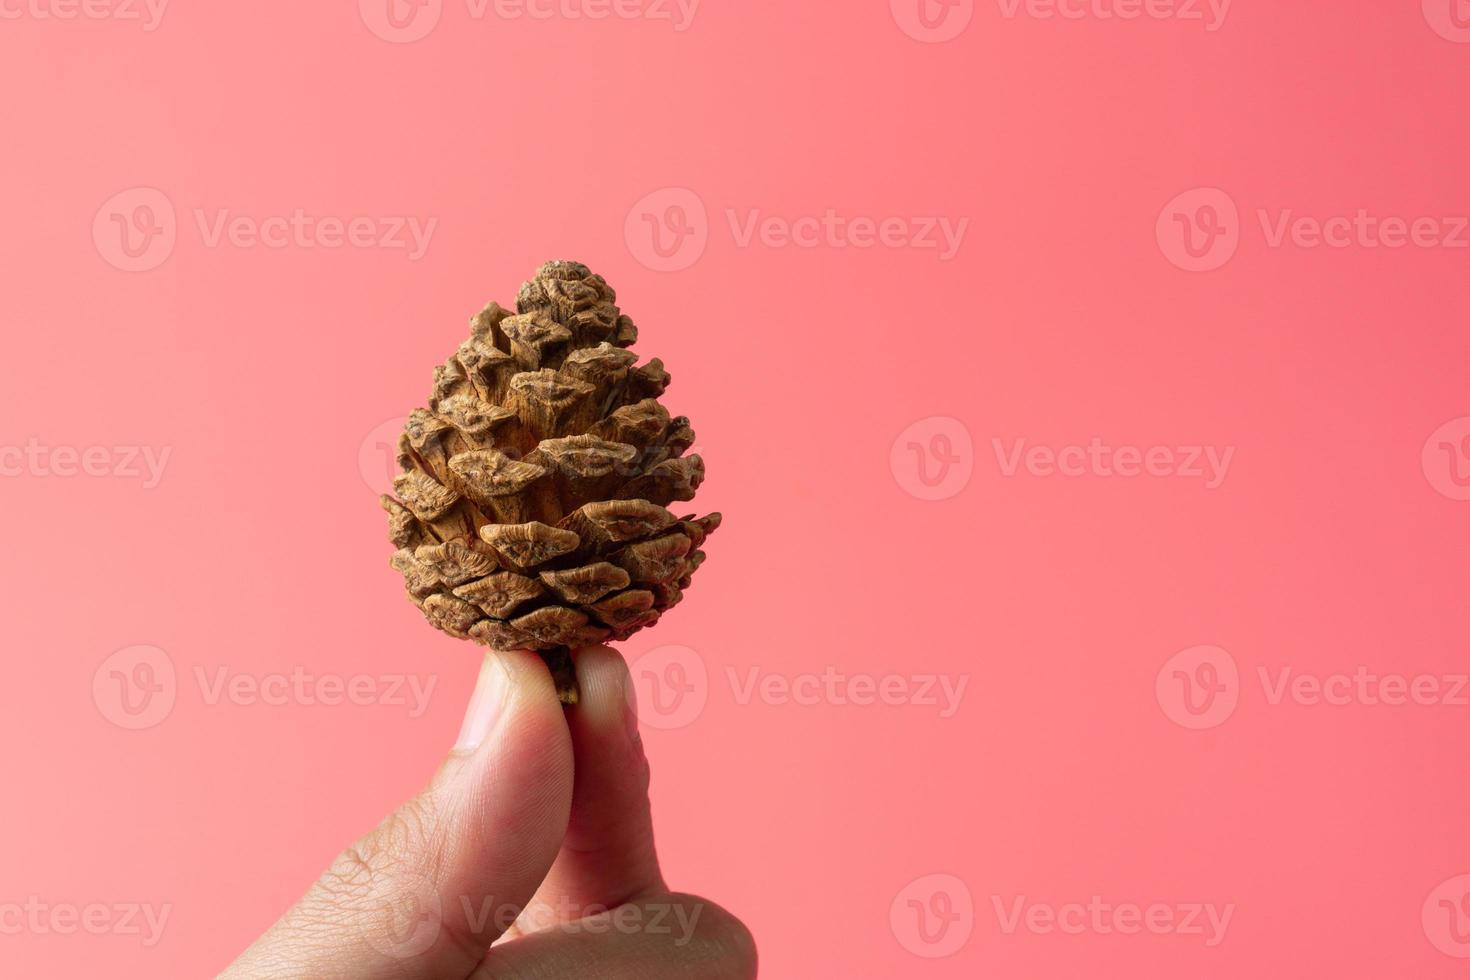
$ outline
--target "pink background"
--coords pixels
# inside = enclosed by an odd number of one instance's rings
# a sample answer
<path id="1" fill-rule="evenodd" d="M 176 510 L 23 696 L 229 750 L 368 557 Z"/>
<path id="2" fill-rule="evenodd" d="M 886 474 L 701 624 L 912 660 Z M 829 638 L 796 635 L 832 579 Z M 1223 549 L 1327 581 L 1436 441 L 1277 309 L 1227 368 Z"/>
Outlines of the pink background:
<path id="1" fill-rule="evenodd" d="M 803 4 L 704 1 L 684 30 L 650 17 L 475 17 L 465 0 L 430 4 L 397 41 L 378 2 L 170 4 L 155 28 L 113 17 L 51 18 L 67 0 L 28 0 L 1 20 L 0 447 L 105 448 L 110 475 L 65 477 L 32 462 L 0 479 L 6 528 L 0 903 L 168 905 L 162 940 L 8 929 L 0 937 L 0 972 L 8 976 L 198 977 L 217 972 L 294 899 L 335 852 L 424 782 L 453 740 L 476 667 L 474 648 L 431 632 L 401 595 L 372 487 L 386 479 L 373 433 L 423 401 L 431 367 L 464 339 L 467 317 L 552 257 L 579 257 L 605 275 L 675 378 L 667 403 L 693 418 L 710 474 L 697 505 L 727 515 L 686 605 L 623 649 L 639 659 L 660 842 L 670 882 L 726 903 L 754 928 L 767 977 L 1459 977 L 1470 953 L 1470 802 L 1464 768 L 1470 709 L 1450 694 L 1467 661 L 1470 495 L 1456 479 L 1470 468 L 1466 249 L 1442 242 L 1470 209 L 1465 180 L 1470 11 L 1465 4 L 1233 3 L 1224 21 L 1102 15 L 1137 8 L 1097 0 L 1072 19 L 1009 1 L 918 9 L 916 0 Z M 275 214 L 437 220 L 426 254 L 382 247 L 253 247 L 200 232 L 220 209 L 259 220 Z M 1232 448 L 1225 479 L 1004 471 L 992 440 L 1060 449 L 1098 438 L 1108 446 Z M 409 674 L 436 685 L 420 717 L 388 696 L 360 705 L 206 697 L 195 672 L 259 679 L 298 668 L 339 680 Z M 1224 936 L 1005 928 L 1016 901 L 1056 909 L 1096 897 L 1111 904 L 1232 907 Z M 1356 231 L 1337 248 L 1271 232 L 1289 215 L 1435 218 L 1441 243 L 1389 248 Z M 1323 679 L 1362 670 L 1440 684 L 1435 703 L 1386 705 L 1354 688 L 1338 706 L 1274 692 L 1282 670 Z M 763 216 L 898 219 L 887 244 L 860 248 L 823 231 L 808 248 L 739 233 L 753 208 Z M 110 669 L 141 680 L 134 646 L 150 646 L 159 717 L 125 728 Z M 743 695 L 749 673 L 797 685 L 831 666 L 846 681 L 807 699 Z M 949 260 L 903 233 L 937 217 L 970 223 Z M 171 452 L 156 488 L 117 465 L 128 445 Z M 951 717 L 918 693 L 934 676 L 968 687 Z M 165 232 L 130 260 L 112 215 Z M 865 683 L 909 696 L 854 704 Z"/>

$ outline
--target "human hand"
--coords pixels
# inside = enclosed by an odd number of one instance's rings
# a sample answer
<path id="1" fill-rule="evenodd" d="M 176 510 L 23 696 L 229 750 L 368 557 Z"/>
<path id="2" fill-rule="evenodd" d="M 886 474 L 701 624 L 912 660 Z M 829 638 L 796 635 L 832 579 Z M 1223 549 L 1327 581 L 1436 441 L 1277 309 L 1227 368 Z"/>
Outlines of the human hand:
<path id="1" fill-rule="evenodd" d="M 748 980 L 756 975 L 756 953 L 750 934 L 735 917 L 701 898 L 668 892 L 657 865 L 647 791 L 650 770 L 639 738 L 628 670 L 618 653 L 596 646 L 575 656 L 582 703 L 564 712 L 544 663 L 534 653 L 487 653 L 457 745 L 428 786 L 337 859 L 301 900 L 221 975 L 224 980 L 436 980 L 697 978 L 701 980 Z"/>

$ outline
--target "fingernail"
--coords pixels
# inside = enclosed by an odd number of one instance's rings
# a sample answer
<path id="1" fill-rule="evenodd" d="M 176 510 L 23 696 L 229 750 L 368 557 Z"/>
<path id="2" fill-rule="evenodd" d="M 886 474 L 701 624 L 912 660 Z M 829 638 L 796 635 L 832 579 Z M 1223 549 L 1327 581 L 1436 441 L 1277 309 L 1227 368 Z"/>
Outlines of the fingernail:
<path id="1" fill-rule="evenodd" d="M 630 738 L 636 742 L 639 738 L 638 701 L 636 688 L 630 671 L 625 671 L 623 682 L 624 686 L 624 719 L 627 732 Z"/>
<path id="2" fill-rule="evenodd" d="M 509 673 L 500 656 L 494 653 L 489 653 L 485 656 L 453 753 L 472 753 L 482 744 L 492 729 L 503 708 L 509 686 Z"/>

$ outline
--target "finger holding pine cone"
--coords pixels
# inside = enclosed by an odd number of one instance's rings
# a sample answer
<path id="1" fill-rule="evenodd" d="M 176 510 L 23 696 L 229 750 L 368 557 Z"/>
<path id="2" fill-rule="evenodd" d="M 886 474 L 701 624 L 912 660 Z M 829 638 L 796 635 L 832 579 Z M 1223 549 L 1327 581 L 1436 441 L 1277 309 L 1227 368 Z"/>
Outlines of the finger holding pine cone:
<path id="1" fill-rule="evenodd" d="M 670 416 L 659 400 L 671 380 L 657 357 L 635 368 L 636 326 L 616 307 L 613 288 L 579 262 L 548 262 L 520 290 L 514 315 L 493 302 L 471 320 L 471 337 L 438 369 L 427 409 L 414 410 L 400 439 L 394 495 L 382 498 L 395 551 L 391 564 L 404 576 L 408 595 L 437 629 L 499 650 L 534 649 L 549 662 L 564 704 L 578 700 L 570 649 L 631 636 L 678 603 L 705 555 L 700 546 L 720 522 L 720 515 L 676 517 L 667 506 L 692 499 L 705 474 L 701 456 L 685 454 L 695 440 L 688 418 Z"/>

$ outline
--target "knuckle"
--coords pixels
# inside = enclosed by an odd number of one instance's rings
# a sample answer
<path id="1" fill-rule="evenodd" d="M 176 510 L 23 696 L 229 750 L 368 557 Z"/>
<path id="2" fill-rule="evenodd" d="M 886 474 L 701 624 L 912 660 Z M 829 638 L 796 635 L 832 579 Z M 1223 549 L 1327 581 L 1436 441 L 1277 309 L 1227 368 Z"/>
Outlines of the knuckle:
<path id="1" fill-rule="evenodd" d="M 372 849 L 356 842 L 340 853 L 322 875 L 319 883 L 325 892 L 334 895 L 349 895 L 370 892 L 376 872 L 374 860 L 371 856 Z"/>
<path id="2" fill-rule="evenodd" d="M 342 851 L 318 880 L 318 888 L 324 897 L 336 903 L 354 903 L 368 900 L 382 893 L 385 886 L 398 879 L 420 880 L 434 868 L 436 851 L 435 822 L 431 798 L 420 794 L 390 815 L 360 840 Z"/>

